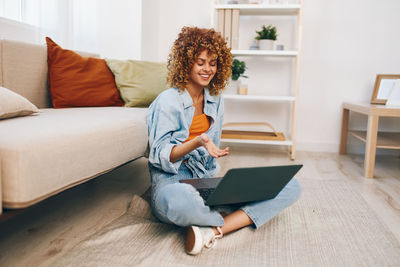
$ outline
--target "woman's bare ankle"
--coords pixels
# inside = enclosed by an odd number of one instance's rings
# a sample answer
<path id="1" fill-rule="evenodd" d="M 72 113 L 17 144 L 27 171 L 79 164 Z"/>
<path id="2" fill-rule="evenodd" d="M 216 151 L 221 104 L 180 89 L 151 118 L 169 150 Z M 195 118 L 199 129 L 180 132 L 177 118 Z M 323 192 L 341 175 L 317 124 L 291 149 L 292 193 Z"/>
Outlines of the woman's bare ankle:
<path id="1" fill-rule="evenodd" d="M 224 235 L 222 230 L 221 227 L 212 227 L 212 231 L 213 230 L 216 237 L 218 238 L 222 238 L 223 234 Z"/>
<path id="2" fill-rule="evenodd" d="M 216 227 L 212 227 L 213 230 L 215 235 L 219 235 L 219 233 Z"/>

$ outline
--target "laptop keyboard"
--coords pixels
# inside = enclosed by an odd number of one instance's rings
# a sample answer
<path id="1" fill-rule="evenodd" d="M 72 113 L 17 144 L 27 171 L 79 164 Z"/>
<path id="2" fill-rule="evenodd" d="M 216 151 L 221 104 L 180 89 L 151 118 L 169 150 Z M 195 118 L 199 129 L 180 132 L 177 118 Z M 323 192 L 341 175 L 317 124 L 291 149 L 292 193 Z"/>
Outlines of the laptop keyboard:
<path id="1" fill-rule="evenodd" d="M 202 189 L 197 189 L 199 192 L 201 197 L 205 200 L 207 200 L 210 195 L 215 191 L 215 188 L 200 188 Z"/>

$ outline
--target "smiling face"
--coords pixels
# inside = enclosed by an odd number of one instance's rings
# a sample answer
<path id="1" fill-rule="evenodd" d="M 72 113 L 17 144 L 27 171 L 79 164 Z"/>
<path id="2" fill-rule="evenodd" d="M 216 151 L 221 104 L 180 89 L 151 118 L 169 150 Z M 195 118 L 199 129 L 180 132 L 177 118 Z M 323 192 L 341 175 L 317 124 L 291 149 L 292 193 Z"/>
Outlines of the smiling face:
<path id="1" fill-rule="evenodd" d="M 196 59 L 194 64 L 190 72 L 188 86 L 192 87 L 196 89 L 202 89 L 208 85 L 216 73 L 217 69 L 217 60 L 215 55 L 208 54 L 208 50 L 203 50 Z"/>

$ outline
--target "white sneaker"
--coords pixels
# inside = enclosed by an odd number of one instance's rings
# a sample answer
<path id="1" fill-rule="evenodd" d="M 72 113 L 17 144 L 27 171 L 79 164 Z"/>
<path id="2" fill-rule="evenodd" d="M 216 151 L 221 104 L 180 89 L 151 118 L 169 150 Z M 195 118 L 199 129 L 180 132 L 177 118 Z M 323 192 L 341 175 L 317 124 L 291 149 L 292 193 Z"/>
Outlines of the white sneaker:
<path id="1" fill-rule="evenodd" d="M 196 255 L 200 253 L 203 247 L 210 248 L 214 247 L 216 243 L 216 239 L 219 239 L 223 237 L 223 234 L 220 227 L 217 227 L 218 232 L 221 234 L 215 236 L 214 230 L 210 227 L 205 227 L 191 226 L 187 229 L 186 240 L 186 252 L 192 255 Z"/>

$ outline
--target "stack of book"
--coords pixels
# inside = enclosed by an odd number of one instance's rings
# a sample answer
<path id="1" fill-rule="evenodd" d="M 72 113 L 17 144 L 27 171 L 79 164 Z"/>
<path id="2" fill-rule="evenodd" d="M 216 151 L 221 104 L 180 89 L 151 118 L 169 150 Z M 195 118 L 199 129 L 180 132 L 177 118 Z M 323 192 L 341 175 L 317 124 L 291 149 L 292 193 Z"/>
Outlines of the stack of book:
<path id="1" fill-rule="evenodd" d="M 225 37 L 226 40 L 229 47 L 233 50 L 234 50 L 238 49 L 239 31 L 239 9 L 218 9 L 217 18 L 217 31 L 221 33 L 221 35 Z"/>

